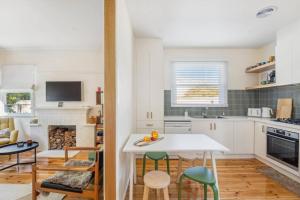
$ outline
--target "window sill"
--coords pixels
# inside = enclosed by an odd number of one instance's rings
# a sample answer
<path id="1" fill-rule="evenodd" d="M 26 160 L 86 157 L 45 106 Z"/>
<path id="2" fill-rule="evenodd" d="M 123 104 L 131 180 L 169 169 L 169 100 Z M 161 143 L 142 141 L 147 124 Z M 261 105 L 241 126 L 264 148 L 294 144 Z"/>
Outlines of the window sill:
<path id="1" fill-rule="evenodd" d="M 27 114 L 21 115 L 23 114 L 3 114 L 5 115 L 0 115 L 0 117 L 7 117 L 22 118 L 32 118 L 35 116 L 32 114 Z"/>
<path id="2" fill-rule="evenodd" d="M 198 108 L 224 108 L 228 107 L 228 104 L 222 104 L 214 105 L 210 104 L 204 105 L 206 104 L 200 105 L 192 105 L 194 104 L 189 105 L 181 104 L 183 105 L 177 104 L 172 104 L 171 107 L 182 107 L 193 108 L 197 107 Z"/>

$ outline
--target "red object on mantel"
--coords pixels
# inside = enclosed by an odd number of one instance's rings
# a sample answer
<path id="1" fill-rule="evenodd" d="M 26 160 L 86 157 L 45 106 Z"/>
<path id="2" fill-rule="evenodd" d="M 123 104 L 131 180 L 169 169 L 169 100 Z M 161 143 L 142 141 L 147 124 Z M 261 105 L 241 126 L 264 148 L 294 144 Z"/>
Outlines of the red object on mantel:
<path id="1" fill-rule="evenodd" d="M 97 93 L 101 93 L 101 87 L 97 87 Z"/>

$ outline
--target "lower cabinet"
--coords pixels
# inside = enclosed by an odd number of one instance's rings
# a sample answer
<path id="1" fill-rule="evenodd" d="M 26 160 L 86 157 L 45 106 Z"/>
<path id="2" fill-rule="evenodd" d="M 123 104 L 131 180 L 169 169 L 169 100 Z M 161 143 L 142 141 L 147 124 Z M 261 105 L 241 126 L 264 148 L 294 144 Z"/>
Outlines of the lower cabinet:
<path id="1" fill-rule="evenodd" d="M 235 154 L 254 154 L 254 122 L 252 121 L 247 121 L 241 120 L 243 121 L 237 121 L 235 122 L 234 131 L 235 150 Z"/>
<path id="2" fill-rule="evenodd" d="M 217 120 L 208 120 L 204 119 L 206 120 L 196 120 L 192 121 L 192 133 L 197 134 L 204 134 L 210 137 L 218 142 L 222 144 L 230 150 L 230 152 L 226 152 L 230 154 L 234 152 L 234 123 L 233 121 Z"/>
<path id="3" fill-rule="evenodd" d="M 255 146 L 254 150 L 255 154 L 256 155 L 262 158 L 266 158 L 266 144 L 267 140 L 266 133 L 267 129 L 266 125 L 262 123 L 256 122 L 255 125 Z"/>
<path id="4" fill-rule="evenodd" d="M 197 134 L 205 134 L 223 145 L 231 151 L 225 153 L 228 154 L 254 154 L 254 121 L 240 120 L 235 121 L 233 120 L 192 120 L 192 133 Z"/>

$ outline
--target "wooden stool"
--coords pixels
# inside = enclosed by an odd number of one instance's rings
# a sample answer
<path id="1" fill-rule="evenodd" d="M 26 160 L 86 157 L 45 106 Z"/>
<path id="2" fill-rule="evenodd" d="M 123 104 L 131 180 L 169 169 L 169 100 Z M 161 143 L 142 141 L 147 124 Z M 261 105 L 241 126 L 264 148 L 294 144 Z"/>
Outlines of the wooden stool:
<path id="1" fill-rule="evenodd" d="M 159 189 L 163 189 L 164 196 L 164 200 L 169 200 L 168 185 L 169 187 L 170 181 L 170 177 L 167 173 L 160 171 L 152 171 L 145 174 L 144 179 L 144 189 L 143 200 L 148 200 L 149 191 L 150 187 L 152 189 L 156 189 L 157 193 L 157 199 L 159 199 Z"/>
<path id="2" fill-rule="evenodd" d="M 179 180 L 183 172 L 182 171 L 182 163 L 183 161 L 192 162 L 191 165 L 192 168 L 195 164 L 194 162 L 199 159 L 200 161 L 200 156 L 196 153 L 180 153 L 178 154 L 177 155 L 179 159 L 178 162 L 177 180 L 176 182 L 179 183 Z"/>

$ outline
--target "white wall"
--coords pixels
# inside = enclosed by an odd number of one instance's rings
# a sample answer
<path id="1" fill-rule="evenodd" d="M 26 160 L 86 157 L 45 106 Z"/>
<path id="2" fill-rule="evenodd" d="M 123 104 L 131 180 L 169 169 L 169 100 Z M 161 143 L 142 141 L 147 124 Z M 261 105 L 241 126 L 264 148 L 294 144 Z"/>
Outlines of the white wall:
<path id="1" fill-rule="evenodd" d="M 117 109 L 116 116 L 117 119 L 116 126 L 117 127 L 116 134 L 116 182 L 117 200 L 124 199 L 127 189 L 129 177 L 129 159 L 128 155 L 122 152 L 122 150 L 129 136 L 132 132 L 135 121 L 134 111 L 135 107 L 134 103 L 135 101 L 133 97 L 134 94 L 133 87 L 133 35 L 132 28 L 129 17 L 126 5 L 124 0 L 117 0 L 117 28 L 116 32 L 117 42 L 117 84 Z"/>
<path id="2" fill-rule="evenodd" d="M 203 61 L 210 60 L 228 61 L 228 89 L 238 90 L 243 89 L 248 86 L 257 85 L 257 76 L 255 75 L 245 73 L 245 68 L 249 66 L 253 65 L 258 62 L 257 59 L 257 49 L 231 49 L 197 48 L 165 48 L 165 66 L 164 70 L 165 78 L 165 84 L 164 86 L 165 90 L 171 89 L 170 70 L 170 62 L 176 60 L 205 60 Z"/>
<path id="3" fill-rule="evenodd" d="M 96 102 L 95 92 L 98 86 L 103 87 L 104 83 L 103 53 L 102 49 L 81 50 L 76 50 L 34 49 L 13 49 L 9 50 L 0 50 L 0 64 L 5 65 L 36 65 L 36 82 L 35 101 L 35 106 L 54 105 L 58 103 L 48 102 L 45 101 L 45 81 L 59 81 L 57 80 L 66 81 L 70 80 L 79 81 L 83 81 L 84 89 L 83 87 L 84 96 L 82 102 L 66 102 L 65 105 L 81 105 L 94 106 Z M 16 122 L 16 126 L 20 131 L 20 139 L 26 139 L 25 136 L 29 131 L 28 123 L 30 119 L 26 118 L 17 118 Z M 22 79 L 22 74 L 19 74 L 19 79 Z M 95 109 L 92 114 L 97 114 Z"/>
<path id="4" fill-rule="evenodd" d="M 258 49 L 258 55 L 257 62 L 264 61 L 268 61 L 270 56 L 275 56 L 275 51 L 276 43 L 274 40 L 274 42 L 267 44 L 263 46 Z"/>

